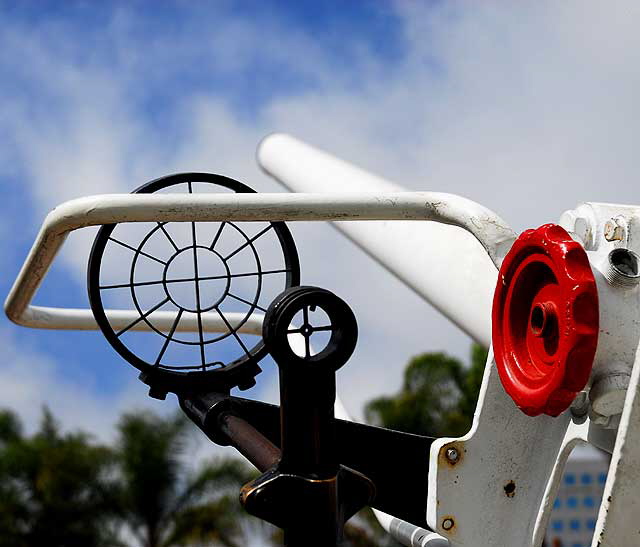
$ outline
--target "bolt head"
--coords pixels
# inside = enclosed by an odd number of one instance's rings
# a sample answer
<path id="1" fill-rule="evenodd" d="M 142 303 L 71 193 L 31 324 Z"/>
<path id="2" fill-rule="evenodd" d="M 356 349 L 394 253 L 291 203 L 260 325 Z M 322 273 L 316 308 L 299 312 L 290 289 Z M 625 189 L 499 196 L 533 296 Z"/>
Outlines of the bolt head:
<path id="1" fill-rule="evenodd" d="M 442 523 L 442 528 L 445 530 L 450 530 L 453 528 L 454 524 L 454 523 L 453 519 L 449 518 L 445 518 Z"/>
<path id="2" fill-rule="evenodd" d="M 619 241 L 623 240 L 624 234 L 624 229 L 622 225 L 615 219 L 610 219 L 605 223 L 604 230 L 604 236 L 607 241 Z"/>
<path id="3" fill-rule="evenodd" d="M 456 463 L 459 459 L 459 453 L 457 449 L 452 447 L 446 450 L 446 457 L 448 461 L 452 463 Z"/>

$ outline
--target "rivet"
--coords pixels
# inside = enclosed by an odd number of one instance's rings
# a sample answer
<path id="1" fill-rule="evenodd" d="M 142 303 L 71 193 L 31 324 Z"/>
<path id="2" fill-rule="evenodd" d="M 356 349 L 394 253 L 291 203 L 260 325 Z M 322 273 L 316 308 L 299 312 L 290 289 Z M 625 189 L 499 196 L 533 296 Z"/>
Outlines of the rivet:
<path id="1" fill-rule="evenodd" d="M 454 524 L 454 523 L 453 519 L 449 518 L 445 518 L 442 523 L 442 528 L 445 530 L 450 530 L 453 528 Z"/>
<path id="2" fill-rule="evenodd" d="M 457 449 L 453 447 L 446 449 L 446 456 L 447 460 L 451 463 L 456 463 L 459 459 L 459 453 Z"/>

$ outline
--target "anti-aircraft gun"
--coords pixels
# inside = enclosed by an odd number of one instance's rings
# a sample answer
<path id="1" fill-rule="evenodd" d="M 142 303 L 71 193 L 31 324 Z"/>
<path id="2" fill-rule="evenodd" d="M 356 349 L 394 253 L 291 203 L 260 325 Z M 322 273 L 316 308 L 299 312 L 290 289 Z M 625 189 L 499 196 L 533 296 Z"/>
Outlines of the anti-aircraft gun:
<path id="1" fill-rule="evenodd" d="M 468 199 L 445 193 L 407 191 L 285 135 L 267 136 L 257 151 L 260 166 L 294 193 L 258 194 L 242 182 L 209 173 L 181 173 L 154 180 L 131 193 L 92 196 L 63 203 L 48 215 L 4 305 L 7 315 L 16 323 L 32 328 L 100 330 L 120 356 L 138 369 L 153 398 L 175 393 L 183 410 L 214 443 L 233 446 L 263 473 L 241 490 L 241 502 L 249 512 L 284 529 L 287 546 L 339 546 L 345 522 L 362 507 L 371 505 L 385 530 L 406 546 L 528 547 L 541 545 L 566 459 L 574 445 L 589 442 L 613 455 L 593 544 L 612 547 L 637 545 L 640 532 L 640 500 L 636 492 L 640 473 L 640 419 L 638 345 L 640 334 L 640 209 L 636 206 L 587 203 L 563 214 L 557 222 L 518 235 L 494 212 Z M 336 396 L 335 372 L 347 363 L 357 343 L 358 326 L 347 302 L 326 289 L 305 285 L 296 247 L 287 222 L 329 221 L 477 341 L 491 347 L 471 431 L 460 438 L 429 438 L 353 422 Z M 69 232 L 89 226 L 100 226 L 90 254 L 87 279 L 90 309 L 55 308 L 31 305 L 33 297 Z M 280 384 L 280 406 L 240 397 L 236 391 L 251 388 L 269 355 L 277 365 Z"/>

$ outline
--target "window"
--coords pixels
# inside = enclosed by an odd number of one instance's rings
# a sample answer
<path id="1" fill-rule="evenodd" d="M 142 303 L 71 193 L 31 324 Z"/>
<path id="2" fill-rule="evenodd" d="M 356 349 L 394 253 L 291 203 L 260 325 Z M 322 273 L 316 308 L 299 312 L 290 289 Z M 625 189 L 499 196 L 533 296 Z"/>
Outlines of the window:
<path id="1" fill-rule="evenodd" d="M 559 532 L 563 530 L 564 526 L 564 522 L 561 520 L 555 520 L 553 521 L 552 522 L 552 526 L 553 530 Z"/>
<path id="2" fill-rule="evenodd" d="M 553 509 L 558 509 L 560 508 L 562 504 L 561 505 L 561 500 L 558 498 L 556 498 L 553 505 Z"/>
<path id="3" fill-rule="evenodd" d="M 605 484 L 607 476 L 607 474 L 603 472 L 602 472 L 598 474 L 598 480 L 599 484 Z"/>
<path id="4" fill-rule="evenodd" d="M 578 506 L 578 501 L 576 497 L 572 496 L 568 498 L 567 499 L 566 504 L 568 508 L 572 509 L 576 509 Z"/>
<path id="5" fill-rule="evenodd" d="M 591 474 L 587 473 L 583 473 L 581 476 L 581 482 L 583 485 L 587 485 L 591 484 L 593 479 Z"/>
<path id="6" fill-rule="evenodd" d="M 576 483 L 576 476 L 572 473 L 567 473 L 565 476 L 564 480 L 565 484 L 570 485 L 575 485 Z"/>
<path id="7" fill-rule="evenodd" d="M 592 508 L 595 507 L 595 501 L 593 497 L 591 496 L 587 496 L 583 499 L 583 503 L 584 507 L 588 508 Z"/>
<path id="8" fill-rule="evenodd" d="M 570 529 L 574 531 L 578 531 L 580 528 L 580 521 L 577 519 L 571 519 L 569 523 Z"/>
<path id="9" fill-rule="evenodd" d="M 587 519 L 586 524 L 587 528 L 590 530 L 595 530 L 596 522 L 596 520 L 592 518 L 591 519 Z"/>

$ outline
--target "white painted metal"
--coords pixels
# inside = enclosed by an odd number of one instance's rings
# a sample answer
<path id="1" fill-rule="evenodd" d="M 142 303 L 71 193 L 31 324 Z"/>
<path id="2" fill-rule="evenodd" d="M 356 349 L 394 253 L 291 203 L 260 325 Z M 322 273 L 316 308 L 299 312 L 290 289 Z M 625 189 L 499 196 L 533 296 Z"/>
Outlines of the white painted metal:
<path id="1" fill-rule="evenodd" d="M 637 353 L 624 405 L 606 484 L 600 509 L 593 541 L 593 547 L 601 547 L 636 546 L 640 544 L 640 496 L 638 490 L 640 479 L 640 352 Z"/>
<path id="2" fill-rule="evenodd" d="M 626 248 L 640 254 L 640 210 L 636 207 L 597 203 L 584 203 L 574 210 L 565 212 L 560 219 L 560 224 L 584 243 L 597 282 L 600 312 L 600 330 L 597 351 L 590 383 L 591 418 L 597 423 L 608 426 L 612 416 L 618 416 L 622 411 L 629 381 L 640 339 L 640 286 L 632 284 L 627 286 L 611 283 L 607 278 L 611 267 L 608 257 L 611 250 Z M 606 227 L 613 228 L 606 234 Z M 616 420 L 610 426 L 618 425 Z"/>
<path id="3" fill-rule="evenodd" d="M 640 208 L 611 204 L 587 203 L 562 215 L 561 223 L 584 241 L 597 278 L 601 312 L 601 330 L 590 390 L 591 415 L 596 423 L 591 425 L 590 438 L 595 443 L 612 451 L 612 457 L 592 544 L 596 547 L 640 546 L 640 499 L 638 492 L 640 473 L 640 291 L 637 283 L 619 284 L 610 274 L 609 254 L 612 250 L 625 248 L 640 254 Z"/>
<path id="4" fill-rule="evenodd" d="M 500 262 L 504 247 L 513 237 L 513 232 L 502 220 L 489 210 L 467 199 L 448 194 L 420 192 L 389 194 L 116 194 L 87 197 L 66 202 L 55 209 L 47 216 L 30 252 L 5 302 L 5 312 L 12 321 L 25 326 L 96 329 L 96 324 L 89 310 L 71 310 L 34 307 L 29 304 L 70 231 L 89 226 L 125 222 L 243 221 L 348 220 L 429 220 L 463 227 L 479 240 L 496 263 Z M 108 311 L 118 319 L 134 321 L 138 315 L 133 311 Z M 158 323 L 158 328 L 170 328 L 173 315 L 168 313 L 163 326 Z"/>
<path id="5" fill-rule="evenodd" d="M 36 306 L 28 306 L 16 323 L 33 328 L 60 330 L 97 330 L 97 326 L 90 309 L 65 308 L 56 308 Z M 106 313 L 112 328 L 116 330 L 127 327 L 136 316 L 131 310 L 109 309 Z M 206 312 L 201 314 L 203 331 L 212 332 L 227 332 L 228 328 L 221 318 L 216 314 Z M 170 330 L 175 321 L 176 313 L 167 311 L 156 311 L 153 315 L 155 325 L 160 329 Z M 262 318 L 254 313 L 242 325 L 239 331 L 247 334 L 262 334 Z M 194 332 L 198 330 L 197 316 L 191 317 L 183 316 L 175 330 L 179 332 Z M 246 313 L 224 313 L 232 327 L 245 320 Z M 149 326 L 142 326 L 138 323 L 128 329 L 132 331 L 142 331 L 149 330 Z"/>
<path id="6" fill-rule="evenodd" d="M 593 546 L 611 547 L 640 545 L 640 501 L 637 490 L 640 467 L 640 399 L 637 395 L 639 388 L 640 288 L 634 283 L 611 283 L 611 277 L 606 275 L 611 249 L 626 248 L 640 254 L 640 210 L 634 207 L 605 204 L 585 204 L 562 215 L 561 224 L 585 245 L 598 286 L 601 329 L 593 373 L 588 386 L 593 421 L 585 420 L 581 425 L 573 424 L 569 410 L 556 419 L 543 416 L 532 418 L 521 413 L 503 390 L 491 357 L 486 370 L 472 429 L 467 435 L 458 439 L 440 439 L 432 445 L 430 462 L 428 524 L 449 540 L 452 547 L 467 545 L 475 547 L 506 545 L 513 547 L 538 547 L 544 538 L 550 511 L 569 452 L 577 444 L 589 440 L 610 451 L 615 439 L 614 453 Z M 445 457 L 449 448 L 455 448 L 460 456 L 454 466 Z M 513 496 L 508 496 L 505 487 L 513 481 Z"/>
<path id="7" fill-rule="evenodd" d="M 452 546 L 492 547 L 497 546 L 522 547 L 540 546 L 543 538 L 549 511 L 556 493 L 559 479 L 570 450 L 575 444 L 586 440 L 588 423 L 578 426 L 572 425 L 569 412 L 555 418 L 544 416 L 532 418 L 522 413 L 505 392 L 500 382 L 491 353 L 488 360 L 471 431 L 465 436 L 455 439 L 439 439 L 431 446 L 427 521 L 430 527 L 449 540 Z M 449 462 L 446 451 L 455 447 L 459 456 L 454 466 Z M 453 526 L 443 526 L 448 518 Z"/>
<path id="8" fill-rule="evenodd" d="M 483 248 L 466 232 L 455 227 L 435 223 L 379 222 L 366 224 L 335 222 L 335 226 L 349 238 L 474 339 L 486 346 L 490 345 L 491 329 L 490 314 L 497 273 Z M 257 152 L 258 162 L 265 171 L 294 192 L 377 192 L 381 194 L 404 190 L 400 186 L 357 167 L 285 134 L 273 134 L 263 140 Z M 512 234 L 501 230 L 506 247 L 510 247 Z"/>

